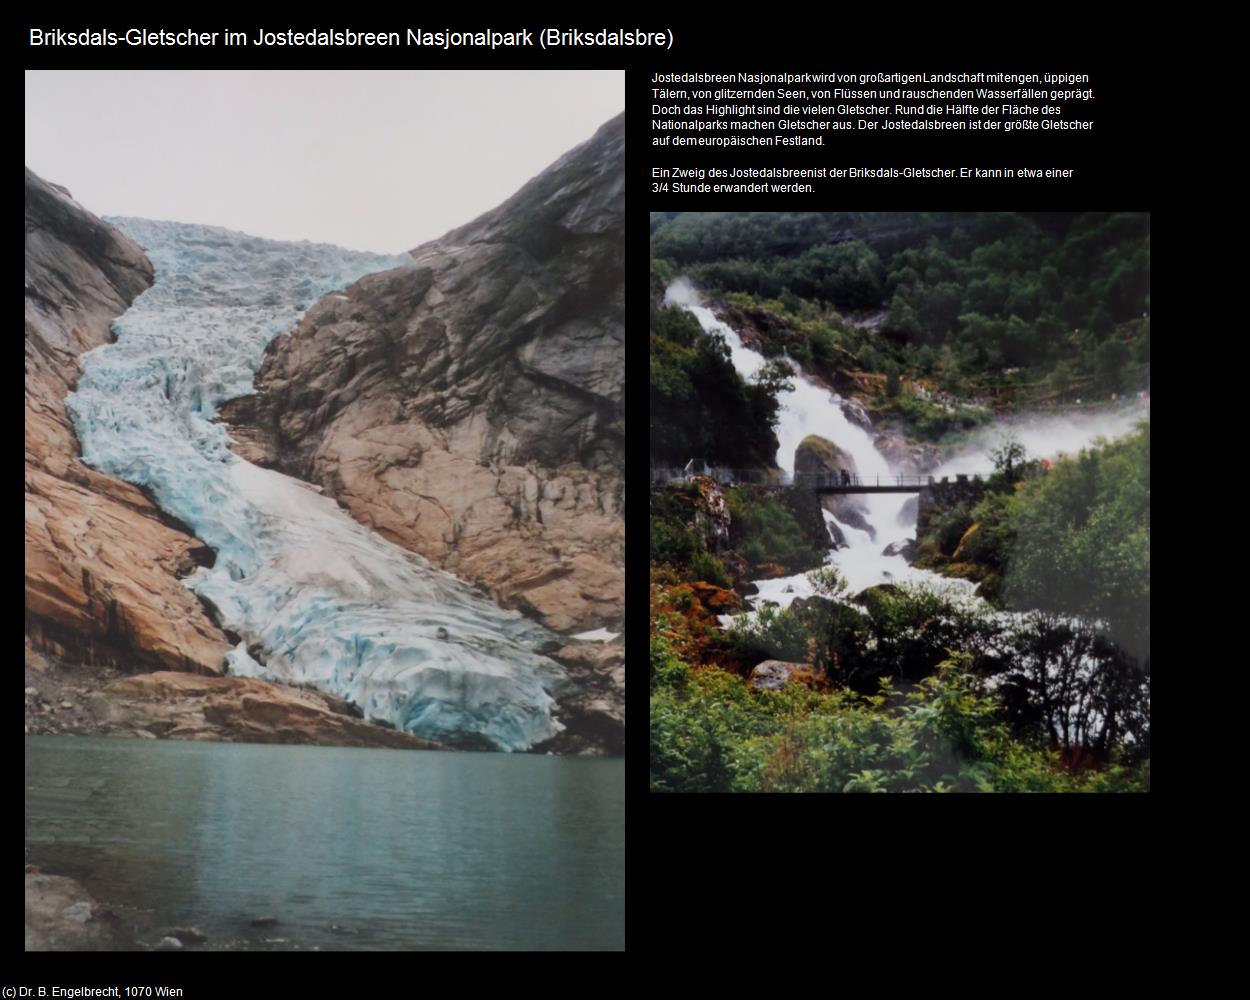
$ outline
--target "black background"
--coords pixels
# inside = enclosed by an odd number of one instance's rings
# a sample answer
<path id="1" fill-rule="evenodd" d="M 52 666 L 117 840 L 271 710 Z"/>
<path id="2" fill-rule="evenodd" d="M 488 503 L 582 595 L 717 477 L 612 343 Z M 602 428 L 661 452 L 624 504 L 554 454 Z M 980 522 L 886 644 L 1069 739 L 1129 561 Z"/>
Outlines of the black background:
<path id="1" fill-rule="evenodd" d="M 887 937 L 895 954 L 961 942 L 972 931 L 982 946 L 1037 919 L 1061 937 L 1074 922 L 1097 939 L 1133 926 L 1136 900 L 1151 889 L 1146 859 L 1160 837 L 1151 797 L 998 797 L 650 796 L 647 790 L 646 698 L 643 677 L 647 629 L 647 350 L 648 211 L 857 210 L 1152 211 L 1157 238 L 1154 277 L 1171 286 L 1173 203 L 1188 180 L 1179 163 L 1184 152 L 1158 72 L 1167 44 L 1144 26 L 1115 25 L 1096 31 L 1078 19 L 1005 21 L 1002 12 L 949 8 L 950 16 L 925 19 L 885 6 L 852 17 L 831 6 L 809 15 L 798 8 L 754 6 L 747 15 L 712 7 L 686 19 L 662 9 L 623 17 L 592 10 L 573 18 L 528 12 L 488 26 L 501 30 L 549 25 L 673 30 L 672 50 L 605 49 L 447 52 L 422 49 L 30 49 L 25 42 L 28 27 L 252 29 L 220 12 L 147 19 L 126 11 L 77 19 L 38 16 L 20 30 L 26 68 L 552 69 L 624 67 L 627 71 L 627 632 L 630 732 L 627 766 L 627 955 L 608 960 L 579 955 L 577 963 L 609 961 L 630 967 L 629 979 L 584 979 L 562 959 L 559 979 L 514 983 L 519 988 L 596 991 L 647 982 L 672 964 L 697 969 L 716 952 L 719 966 L 738 954 L 785 974 L 793 956 L 856 962 Z M 651 74 L 668 71 L 1048 71 L 1089 73 L 1097 98 L 1078 115 L 1096 119 L 1093 132 L 832 133 L 832 146 L 697 150 L 650 147 Z M 26 954 L 7 965 L 0 985 L 157 983 L 181 985 L 188 997 L 285 994 L 373 996 L 390 987 L 410 994 L 479 984 L 440 981 L 428 955 L 186 953 L 80 956 Z M 653 164 L 1019 165 L 1074 167 L 1077 175 L 1068 181 L 838 181 L 817 195 L 651 196 Z M 486 18 L 414 7 L 406 16 L 272 16 L 266 28 L 350 27 L 356 30 L 488 27 Z M 1173 311 L 1158 290 L 1152 300 L 1165 330 Z M 1167 372 L 1158 365 L 1156 394 L 1166 393 Z M 14 960 L 18 930 L 12 926 L 7 945 Z"/>
<path id="2" fill-rule="evenodd" d="M 629 467 L 636 483 L 648 461 L 645 437 L 637 432 L 647 407 L 639 387 L 645 383 L 647 211 L 1151 211 L 1155 285 L 1175 254 L 1166 234 L 1177 225 L 1165 199 L 1179 199 L 1178 174 L 1188 127 L 1168 120 L 1177 110 L 1158 80 L 1165 47 L 1145 31 L 1118 24 L 1097 32 L 1077 18 L 1050 29 L 1039 21 L 1009 24 L 1000 10 L 919 24 L 902 8 L 882 8 L 879 19 L 785 26 L 766 23 L 703 25 L 685 47 L 631 64 L 628 87 L 631 281 L 629 336 Z M 976 944 L 976 952 L 1000 939 L 1012 952 L 1088 921 L 1098 937 L 1149 932 L 1134 904 L 1174 861 L 1180 845 L 1168 845 L 1149 796 L 868 796 L 647 795 L 646 755 L 641 743 L 641 649 L 647 614 L 648 553 L 640 541 L 629 546 L 627 611 L 631 641 L 630 862 L 647 868 L 629 887 L 653 893 L 650 905 L 630 909 L 630 931 L 659 948 L 699 939 L 731 954 L 739 948 L 873 966 L 876 976 Z M 651 72 L 830 72 L 1073 72 L 1090 74 L 1095 101 L 1065 107 L 1066 116 L 1096 120 L 1090 132 L 830 132 L 823 147 L 695 149 L 650 146 Z M 1050 166 L 1075 168 L 1071 180 L 880 180 L 820 182 L 816 194 L 748 195 L 651 195 L 651 164 L 662 166 Z M 639 485 L 630 490 L 629 538 L 645 529 Z M 1156 288 L 1151 302 L 1166 330 L 1172 307 Z M 1172 577 L 1166 568 L 1154 575 L 1165 587 Z M 1169 374 L 1156 365 L 1155 377 L 1166 386 Z M 1023 933 L 1035 921 L 1044 938 Z"/>

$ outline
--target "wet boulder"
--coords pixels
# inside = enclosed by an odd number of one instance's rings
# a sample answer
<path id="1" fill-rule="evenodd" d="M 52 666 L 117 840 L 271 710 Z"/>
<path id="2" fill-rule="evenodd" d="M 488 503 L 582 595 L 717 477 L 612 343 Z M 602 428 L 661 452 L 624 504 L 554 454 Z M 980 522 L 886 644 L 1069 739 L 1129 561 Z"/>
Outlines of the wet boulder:
<path id="1" fill-rule="evenodd" d="M 910 564 L 914 562 L 917 554 L 917 544 L 916 539 L 910 538 L 891 543 L 883 550 L 882 555 L 889 557 L 892 556 L 901 556 Z"/>
<path id="2" fill-rule="evenodd" d="M 796 477 L 805 475 L 821 477 L 833 476 L 844 469 L 854 475 L 859 474 L 853 457 L 847 452 L 828 439 L 817 435 L 807 435 L 795 450 L 794 465 Z"/>

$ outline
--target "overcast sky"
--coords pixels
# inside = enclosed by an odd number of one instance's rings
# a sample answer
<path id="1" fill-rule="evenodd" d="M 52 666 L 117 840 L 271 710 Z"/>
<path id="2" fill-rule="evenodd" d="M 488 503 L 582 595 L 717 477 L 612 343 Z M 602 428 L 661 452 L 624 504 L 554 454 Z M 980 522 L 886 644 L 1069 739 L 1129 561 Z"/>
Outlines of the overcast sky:
<path id="1" fill-rule="evenodd" d="M 408 250 L 470 220 L 506 199 L 522 184 L 625 108 L 622 71 L 338 71 L 108 72 L 28 71 L 26 75 L 25 164 L 46 180 L 67 187 L 79 203 L 97 215 L 125 215 L 223 226 L 264 237 L 334 243 L 352 249 L 394 253 Z"/>

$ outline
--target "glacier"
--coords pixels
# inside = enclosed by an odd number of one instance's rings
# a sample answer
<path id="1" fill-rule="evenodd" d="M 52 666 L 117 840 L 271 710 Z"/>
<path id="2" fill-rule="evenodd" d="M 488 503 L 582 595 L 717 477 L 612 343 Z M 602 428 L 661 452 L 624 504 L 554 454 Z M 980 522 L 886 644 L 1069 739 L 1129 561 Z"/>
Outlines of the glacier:
<path id="1" fill-rule="evenodd" d="M 161 509 L 185 522 L 218 555 L 212 568 L 202 567 L 183 581 L 241 641 L 226 657 L 228 673 L 316 687 L 356 703 L 367 716 L 425 738 L 453 745 L 524 751 L 564 728 L 553 715 L 555 696 L 567 678 L 562 666 L 536 651 L 553 638 L 545 629 L 495 605 L 473 588 L 357 523 L 318 488 L 248 462 L 231 452 L 226 426 L 213 421 L 222 402 L 250 393 L 268 342 L 291 328 L 322 295 L 339 291 L 368 273 L 413 265 L 410 257 L 359 253 L 328 245 L 267 240 L 216 227 L 129 218 L 107 220 L 143 247 L 155 269 L 155 281 L 114 324 L 115 341 L 83 355 L 83 374 L 67 403 L 87 464 L 146 489 Z"/>

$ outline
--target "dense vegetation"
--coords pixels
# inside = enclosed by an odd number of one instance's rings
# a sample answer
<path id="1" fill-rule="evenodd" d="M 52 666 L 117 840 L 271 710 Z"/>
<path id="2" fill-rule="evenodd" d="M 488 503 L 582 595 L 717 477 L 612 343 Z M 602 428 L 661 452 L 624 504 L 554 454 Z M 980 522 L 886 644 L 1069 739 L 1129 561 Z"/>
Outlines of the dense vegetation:
<path id="1" fill-rule="evenodd" d="M 787 573 L 795 573 L 821 565 L 827 550 L 822 536 L 804 530 L 785 500 L 756 485 L 726 488 L 722 493 L 706 480 L 653 490 L 650 511 L 650 563 L 663 569 L 666 579 L 675 582 L 706 582 L 725 589 L 768 567 L 780 567 Z M 722 499 L 729 522 L 728 534 L 719 545 L 709 542 L 712 500 L 709 489 Z"/>
<path id="2" fill-rule="evenodd" d="M 1059 461 L 1047 470 L 1037 460 L 1020 462 L 991 478 L 985 496 L 971 510 L 958 505 L 933 520 L 930 532 L 920 540 L 921 564 L 936 568 L 962 565 L 969 568 L 959 574 L 982 580 L 981 594 L 1011 608 L 1040 610 L 1062 615 L 1081 615 L 1104 624 L 1107 635 L 1132 657 L 1148 658 L 1150 638 L 1149 614 L 1150 424 L 1144 421 L 1136 433 Z"/>
<path id="3" fill-rule="evenodd" d="M 676 500 L 682 490 L 652 492 L 651 785 L 653 791 L 1140 791 L 1149 789 L 1149 424 L 1144 421 L 1134 434 L 1049 465 L 1008 441 L 984 490 L 955 488 L 948 508 L 925 507 L 918 563 L 977 583 L 984 603 L 941 589 L 887 583 L 851 596 L 830 567 L 808 573 L 816 594 L 783 608 L 767 605 L 725 629 L 719 623 L 749 580 L 774 563 L 796 570 L 817 565 L 825 542 L 773 491 L 726 487 L 720 526 Z M 1149 216 L 1127 213 L 806 213 L 802 214 L 663 214 L 652 216 L 652 460 L 677 465 L 692 457 L 741 468 L 771 464 L 787 358 L 837 391 L 864 402 L 875 428 L 909 441 L 907 454 L 937 455 L 1002 412 L 1101 398 L 1149 383 Z M 681 310 L 660 308 L 663 291 L 677 274 L 690 276 L 747 344 L 777 362 L 754 386 L 736 377 L 725 348 Z M 751 684 L 752 669 L 765 660 L 783 660 L 790 679 L 777 691 Z"/>
<path id="4" fill-rule="evenodd" d="M 793 656 L 806 644 L 811 673 L 777 691 L 755 690 L 734 672 L 714 666 L 696 667 L 677 650 L 690 647 L 688 619 L 653 608 L 650 675 L 651 787 L 653 791 L 993 791 L 1143 790 L 1149 786 L 1148 721 L 1133 679 L 1098 669 L 1062 669 L 1085 653 L 1090 633 L 1057 634 L 1052 624 L 1030 620 L 1008 628 L 984 613 L 924 590 L 901 588 L 880 593 L 862 611 L 827 597 L 768 614 L 718 640 L 752 661 L 767 655 Z M 857 683 L 837 683 L 852 675 Z"/>
<path id="5" fill-rule="evenodd" d="M 767 606 L 721 633 L 689 616 L 690 600 L 675 600 L 665 587 L 653 588 L 651 670 L 652 789 L 657 790 L 839 790 L 990 791 L 1141 790 L 1149 788 L 1149 424 L 1144 422 L 1136 433 L 1045 468 L 1011 441 L 999 450 L 986 493 L 969 509 L 959 505 L 935 515 L 920 548 L 938 554 L 930 562 L 985 581 L 983 593 L 1026 614 L 1001 616 L 980 602 L 919 586 L 879 586 L 849 599 L 836 572 L 828 567 L 809 574 L 817 594 L 783 609 Z M 743 679 L 763 659 L 807 664 L 807 672 L 780 691 L 754 690 Z M 788 537 L 787 527 L 741 509 L 755 539 Z"/>
<path id="6" fill-rule="evenodd" d="M 853 359 L 858 371 L 879 377 L 883 412 L 893 411 L 903 425 L 933 440 L 984 418 L 960 401 L 993 402 L 1070 400 L 1140 389 L 1149 354 L 1149 217 L 1139 213 L 1022 214 L 1018 213 L 813 213 L 733 214 L 703 213 L 653 218 L 652 252 L 656 274 L 686 273 L 709 292 L 760 318 L 766 355 L 786 353 L 807 370 L 824 375 Z"/>
<path id="7" fill-rule="evenodd" d="M 662 294 L 672 274 L 661 264 L 653 267 L 650 324 L 650 447 L 652 464 L 681 466 L 691 459 L 737 468 L 770 467 L 778 445 L 773 430 L 778 410 L 778 393 L 787 389 L 790 370 L 783 362 L 765 368 L 755 382 L 745 382 L 733 367 L 724 338 L 709 336 L 686 310 L 661 307 Z"/>
<path id="8" fill-rule="evenodd" d="M 724 490 L 726 505 L 731 516 L 731 544 L 750 564 L 777 564 L 795 572 L 817 566 L 823 561 L 828 546 L 819 533 L 814 539 L 810 532 L 804 532 L 794 514 L 781 499 L 749 486 L 738 486 Z"/>

